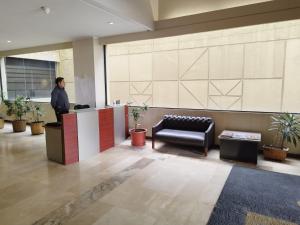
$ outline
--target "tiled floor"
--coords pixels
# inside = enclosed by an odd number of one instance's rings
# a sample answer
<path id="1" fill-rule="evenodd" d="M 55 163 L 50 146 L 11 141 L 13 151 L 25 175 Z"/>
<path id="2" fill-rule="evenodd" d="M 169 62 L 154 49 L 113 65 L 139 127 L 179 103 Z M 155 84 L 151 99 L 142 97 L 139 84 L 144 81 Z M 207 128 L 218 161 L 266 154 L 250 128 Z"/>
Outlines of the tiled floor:
<path id="1" fill-rule="evenodd" d="M 82 162 L 68 166 L 61 165 L 47 161 L 44 136 L 31 136 L 29 132 L 16 134 L 11 132 L 11 124 L 6 124 L 5 129 L 0 130 L 0 225 L 7 225 L 16 224 L 20 225 L 35 224 L 101 225 L 145 225 L 163 225 L 206 224 L 207 221 L 233 165 L 232 162 L 219 161 L 219 152 L 215 150 L 210 150 L 207 158 L 203 157 L 192 148 L 182 149 L 175 146 L 165 145 L 161 143 L 157 145 L 157 150 L 153 151 L 149 141 L 144 148 L 132 148 L 129 141 L 124 142 L 123 144 L 98 155 L 98 156 Z M 285 163 L 277 163 L 259 159 L 258 168 L 274 171 L 300 175 L 300 161 L 291 158 Z"/>

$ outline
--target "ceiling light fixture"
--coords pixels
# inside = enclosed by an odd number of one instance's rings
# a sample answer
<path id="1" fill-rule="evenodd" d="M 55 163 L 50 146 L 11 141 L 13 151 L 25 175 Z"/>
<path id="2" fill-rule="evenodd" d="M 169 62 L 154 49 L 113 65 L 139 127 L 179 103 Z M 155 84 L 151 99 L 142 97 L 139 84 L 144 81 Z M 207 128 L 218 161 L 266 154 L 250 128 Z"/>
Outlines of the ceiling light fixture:
<path id="1" fill-rule="evenodd" d="M 11 40 L 7 40 L 7 43 L 11 43 L 12 41 Z"/>
<path id="2" fill-rule="evenodd" d="M 113 25 L 115 23 L 111 21 L 109 22 L 108 23 L 108 24 Z"/>
<path id="3" fill-rule="evenodd" d="M 51 9 L 49 7 L 45 6 L 41 6 L 40 8 L 44 13 L 48 15 L 49 13 L 50 15 Z"/>

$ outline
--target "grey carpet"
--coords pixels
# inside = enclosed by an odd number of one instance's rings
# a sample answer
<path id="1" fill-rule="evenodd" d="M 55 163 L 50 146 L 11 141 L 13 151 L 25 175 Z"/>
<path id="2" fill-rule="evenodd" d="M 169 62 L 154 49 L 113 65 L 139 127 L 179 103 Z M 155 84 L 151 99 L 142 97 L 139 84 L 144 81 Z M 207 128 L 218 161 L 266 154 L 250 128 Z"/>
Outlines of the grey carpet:
<path id="1" fill-rule="evenodd" d="M 300 200 L 300 176 L 297 176 L 260 170 L 234 166 L 225 184 L 220 196 L 209 220 L 208 225 L 226 225 L 263 224 L 261 225 L 270 224 L 300 224 L 300 208 L 298 204 Z M 253 222 L 253 217 L 256 222 Z"/>

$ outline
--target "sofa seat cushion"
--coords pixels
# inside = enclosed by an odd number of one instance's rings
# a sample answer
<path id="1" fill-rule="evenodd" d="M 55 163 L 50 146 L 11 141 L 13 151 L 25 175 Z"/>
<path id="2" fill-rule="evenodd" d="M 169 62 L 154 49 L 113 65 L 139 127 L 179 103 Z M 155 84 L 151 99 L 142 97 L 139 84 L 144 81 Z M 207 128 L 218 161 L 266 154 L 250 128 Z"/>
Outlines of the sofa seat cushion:
<path id="1" fill-rule="evenodd" d="M 160 140 L 167 141 L 175 143 L 188 144 L 195 145 L 204 146 L 205 134 L 204 132 L 189 131 L 183 130 L 166 129 L 162 129 L 155 134 L 155 138 L 159 139 Z"/>

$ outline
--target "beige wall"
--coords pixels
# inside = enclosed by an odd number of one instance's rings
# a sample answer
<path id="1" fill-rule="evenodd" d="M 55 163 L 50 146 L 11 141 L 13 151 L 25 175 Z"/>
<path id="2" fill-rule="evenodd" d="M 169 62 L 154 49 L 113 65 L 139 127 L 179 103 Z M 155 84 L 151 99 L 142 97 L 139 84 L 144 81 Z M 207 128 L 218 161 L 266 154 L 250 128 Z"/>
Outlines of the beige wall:
<path id="1" fill-rule="evenodd" d="M 170 114 L 182 115 L 197 116 L 208 116 L 212 118 L 215 122 L 215 143 L 219 145 L 218 136 L 224 129 L 232 130 L 258 132 L 262 133 L 262 144 L 271 144 L 274 137 L 274 133 L 271 133 L 268 129 L 270 125 L 271 120 L 270 116 L 273 114 L 267 113 L 259 113 L 243 112 L 221 111 L 199 110 L 178 109 L 156 108 L 150 108 L 144 115 L 143 119 L 141 122 L 141 126 L 148 129 L 147 136 L 151 137 L 151 129 L 153 125 L 160 121 L 163 117 L 163 115 Z M 300 154 L 300 144 L 298 147 L 290 146 L 290 153 Z M 130 121 L 130 127 L 133 127 L 132 118 Z"/>
<path id="2" fill-rule="evenodd" d="M 70 102 L 74 103 L 76 102 L 75 91 L 74 71 L 73 54 L 73 49 L 64 49 L 56 51 L 58 52 L 60 61 L 59 61 L 57 69 L 57 76 L 61 76 L 64 77 L 66 85 L 66 87 L 65 88 L 68 94 L 69 100 Z"/>
<path id="3" fill-rule="evenodd" d="M 12 55 L 10 57 L 22 58 L 27 59 L 39 60 L 52 61 L 59 62 L 60 60 L 59 51 L 46 51 L 42 52 L 30 53 L 26 54 Z"/>
<path id="4" fill-rule="evenodd" d="M 231 0 L 219 0 L 215 1 L 211 0 L 183 0 L 185 1 L 179 0 L 159 0 L 159 13 L 158 17 L 160 20 L 174 18 L 201 13 L 219 10 L 235 7 L 247 5 L 257 3 L 271 1 L 269 0 L 245 0 L 241 1 Z"/>
<path id="5" fill-rule="evenodd" d="M 300 99 L 295 96 L 300 96 L 300 89 L 293 80 L 297 81 L 300 61 L 300 20 L 291 21 L 245 27 L 164 38 L 108 45 L 108 73 L 110 101 L 120 98 L 122 102 L 133 102 L 138 105 L 144 102 L 151 106 L 222 110 L 253 111 L 282 112 L 280 111 L 300 112 Z"/>

